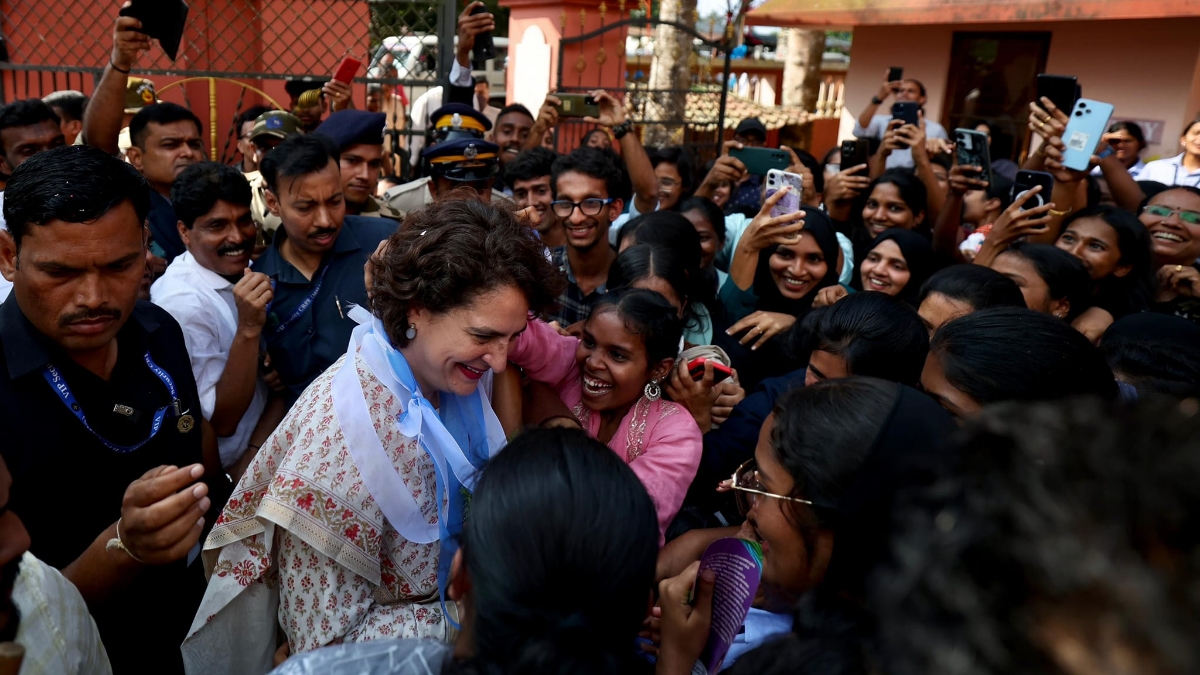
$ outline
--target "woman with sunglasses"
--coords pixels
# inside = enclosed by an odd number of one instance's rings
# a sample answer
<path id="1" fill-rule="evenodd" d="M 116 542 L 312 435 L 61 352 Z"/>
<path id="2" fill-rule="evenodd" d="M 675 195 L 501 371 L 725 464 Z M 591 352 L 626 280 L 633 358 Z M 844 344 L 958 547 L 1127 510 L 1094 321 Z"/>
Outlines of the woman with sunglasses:
<path id="1" fill-rule="evenodd" d="M 1154 195 L 1142 209 L 1140 220 L 1149 230 L 1158 286 L 1153 310 L 1181 316 L 1200 324 L 1200 270 L 1195 265 L 1200 256 L 1200 189 L 1187 186 L 1177 186 Z"/>
<path id="2" fill-rule="evenodd" d="M 740 467 L 729 482 L 747 519 L 740 536 L 760 542 L 763 552 L 761 609 L 788 613 L 804 595 L 804 605 L 819 606 L 838 613 L 855 614 L 842 605 L 863 599 L 865 574 L 886 556 L 890 522 L 888 512 L 895 493 L 920 481 L 928 468 L 948 459 L 940 452 L 955 423 L 931 400 L 909 387 L 872 378 L 850 377 L 796 389 L 781 398 L 761 429 L 754 459 Z M 709 612 L 711 607 L 687 605 L 685 599 L 697 576 L 698 565 L 692 565 L 682 574 L 661 583 L 662 639 L 657 673 L 689 673 L 705 641 L 697 638 L 697 622 L 691 614 Z"/>

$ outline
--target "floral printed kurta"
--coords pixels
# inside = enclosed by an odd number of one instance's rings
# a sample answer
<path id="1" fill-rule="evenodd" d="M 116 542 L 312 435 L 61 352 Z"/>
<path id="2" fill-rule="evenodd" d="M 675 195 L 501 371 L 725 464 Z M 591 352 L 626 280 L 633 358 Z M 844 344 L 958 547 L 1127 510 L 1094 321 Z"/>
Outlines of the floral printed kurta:
<path id="1" fill-rule="evenodd" d="M 349 357 L 342 358 L 310 385 L 246 471 L 205 544 L 205 562 L 213 567 L 209 587 L 184 647 L 186 661 L 189 642 L 194 642 L 200 661 L 189 661 L 189 672 L 244 672 L 212 651 L 237 650 L 237 645 L 267 634 L 265 612 L 273 612 L 287 636 L 292 654 L 339 642 L 385 638 L 448 637 L 438 593 L 437 574 L 439 543 L 418 544 L 402 538 L 385 518 L 364 484 L 346 445 L 333 405 L 331 381 Z M 368 405 L 368 412 L 384 448 L 430 524 L 438 522 L 434 465 L 415 439 L 401 436 L 394 421 L 402 411 L 401 402 L 354 357 Z"/>

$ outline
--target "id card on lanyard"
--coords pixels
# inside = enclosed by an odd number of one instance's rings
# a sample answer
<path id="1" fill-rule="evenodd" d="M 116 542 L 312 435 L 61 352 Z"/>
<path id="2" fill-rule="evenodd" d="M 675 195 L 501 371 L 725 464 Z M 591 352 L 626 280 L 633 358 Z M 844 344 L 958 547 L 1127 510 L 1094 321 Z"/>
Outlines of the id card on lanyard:
<path id="1" fill-rule="evenodd" d="M 317 296 L 321 289 L 326 274 L 332 265 L 331 263 L 325 265 L 312 289 L 288 317 L 279 323 L 272 329 L 273 335 L 279 336 L 283 333 L 309 310 L 313 305 Z M 273 302 L 267 306 L 268 315 L 270 315 Z"/>
<path id="2" fill-rule="evenodd" d="M 147 350 L 144 356 L 144 360 L 150 370 L 167 388 L 171 397 L 170 403 L 157 409 L 153 415 L 150 434 L 147 438 L 131 446 L 118 445 L 105 438 L 92 428 L 83 410 L 60 371 L 52 364 L 47 364 L 43 370 L 43 376 L 65 406 L 82 424 L 87 430 L 109 449 L 120 454 L 126 454 L 134 451 L 145 445 L 157 435 L 163 426 L 164 419 L 169 412 L 177 419 L 176 426 L 180 433 L 187 433 L 195 427 L 195 420 L 188 410 L 183 409 L 175 384 L 169 373 L 155 363 Z"/>

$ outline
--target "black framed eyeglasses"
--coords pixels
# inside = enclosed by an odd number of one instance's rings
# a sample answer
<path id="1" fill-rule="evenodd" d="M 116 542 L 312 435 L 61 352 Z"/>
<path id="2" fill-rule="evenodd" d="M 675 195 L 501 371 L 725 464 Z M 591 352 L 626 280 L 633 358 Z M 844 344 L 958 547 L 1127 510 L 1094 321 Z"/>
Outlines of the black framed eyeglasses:
<path id="1" fill-rule="evenodd" d="M 1177 214 L 1180 221 L 1187 224 L 1194 225 L 1200 225 L 1200 212 L 1176 209 L 1160 205 L 1148 205 L 1143 208 L 1142 212 L 1153 217 L 1165 220 L 1173 214 Z"/>
<path id="2" fill-rule="evenodd" d="M 741 515 L 746 516 L 762 496 L 812 506 L 816 506 L 813 502 L 799 498 L 767 492 L 759 479 L 755 460 L 751 459 L 739 466 L 733 473 L 731 486 Z"/>
<path id="3" fill-rule="evenodd" d="M 596 198 L 589 198 L 577 203 L 566 200 L 558 200 L 551 202 L 550 206 L 555 214 L 561 218 L 569 218 L 577 207 L 584 216 L 594 216 L 599 214 L 604 207 L 614 202 L 613 198 L 604 199 Z"/>

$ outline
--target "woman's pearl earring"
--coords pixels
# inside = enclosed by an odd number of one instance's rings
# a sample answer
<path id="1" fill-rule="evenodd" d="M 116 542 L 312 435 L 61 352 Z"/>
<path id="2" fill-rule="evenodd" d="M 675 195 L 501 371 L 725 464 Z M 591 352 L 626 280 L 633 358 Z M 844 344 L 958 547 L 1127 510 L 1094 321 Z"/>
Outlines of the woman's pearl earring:
<path id="1" fill-rule="evenodd" d="M 409 324 L 405 333 L 405 337 L 409 340 L 415 339 L 417 332 L 415 325 Z"/>

